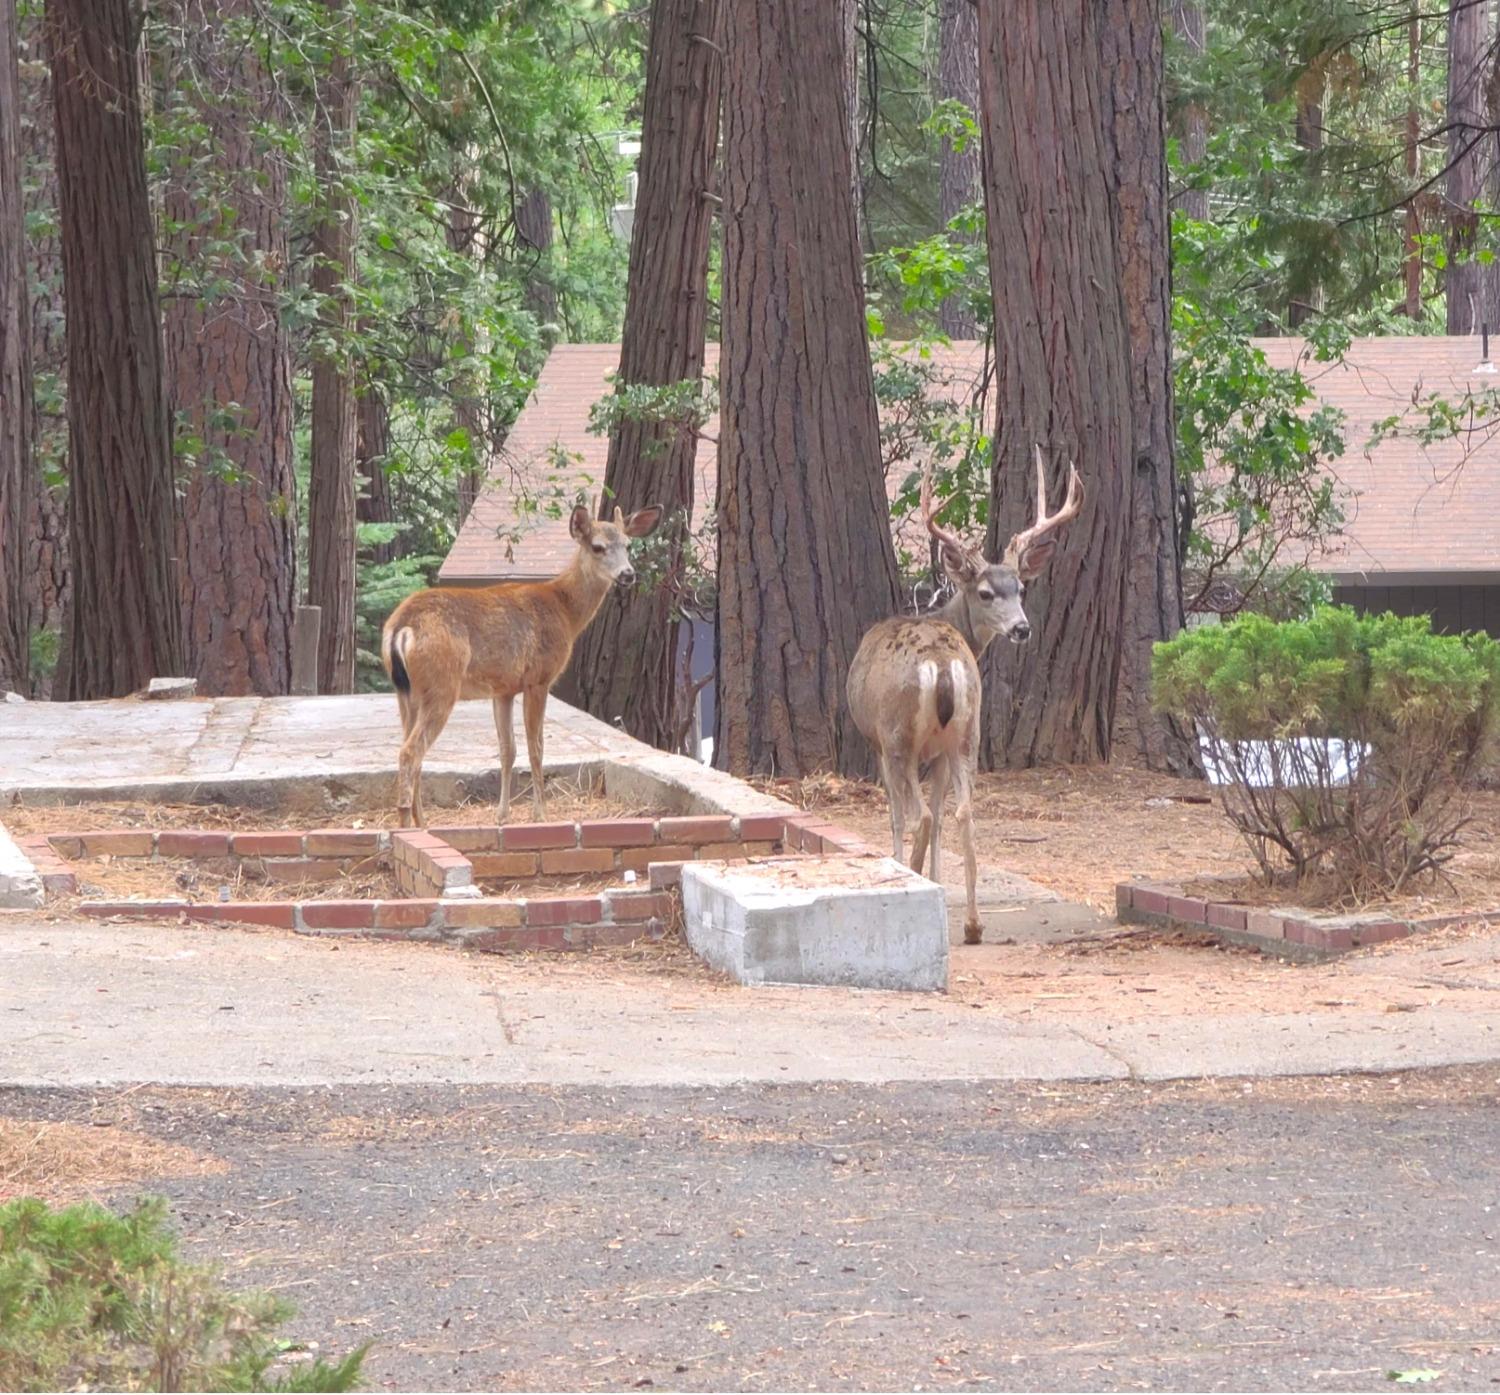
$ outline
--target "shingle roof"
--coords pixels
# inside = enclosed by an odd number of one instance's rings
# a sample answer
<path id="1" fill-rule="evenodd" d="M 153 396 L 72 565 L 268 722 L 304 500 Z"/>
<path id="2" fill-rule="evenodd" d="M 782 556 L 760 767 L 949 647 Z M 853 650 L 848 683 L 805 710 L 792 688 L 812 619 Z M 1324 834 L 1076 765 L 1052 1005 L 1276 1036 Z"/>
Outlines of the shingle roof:
<path id="1" fill-rule="evenodd" d="M 1345 492 L 1345 534 L 1326 554 L 1308 559 L 1319 570 L 1346 575 L 1373 572 L 1409 574 L 1497 572 L 1500 565 L 1500 443 L 1483 434 L 1422 447 L 1408 430 L 1368 450 L 1366 444 L 1376 421 L 1412 411 L 1413 402 L 1435 392 L 1450 398 L 1500 386 L 1500 377 L 1475 374 L 1480 348 L 1473 338 L 1391 337 L 1355 340 L 1343 364 L 1302 364 L 1319 398 L 1345 412 L 1347 452 L 1332 468 Z M 442 581 L 467 582 L 553 575 L 567 564 L 573 550 L 564 525 L 546 514 L 518 517 L 518 495 L 572 497 L 581 488 L 596 500 L 605 474 L 607 439 L 588 432 L 589 408 L 609 392 L 608 376 L 618 366 L 618 344 L 581 344 L 555 347 L 440 572 Z M 934 363 L 953 391 L 961 391 L 983 372 L 983 346 L 969 342 L 934 351 Z M 694 526 L 701 524 L 714 507 L 717 451 L 712 440 L 699 441 Z M 1274 366 L 1288 367 L 1301 359 L 1305 348 L 1299 339 L 1257 340 Z M 707 346 L 705 372 L 717 372 L 718 345 Z M 718 420 L 706 423 L 705 435 L 717 438 Z M 629 508 L 649 501 L 624 500 Z"/>

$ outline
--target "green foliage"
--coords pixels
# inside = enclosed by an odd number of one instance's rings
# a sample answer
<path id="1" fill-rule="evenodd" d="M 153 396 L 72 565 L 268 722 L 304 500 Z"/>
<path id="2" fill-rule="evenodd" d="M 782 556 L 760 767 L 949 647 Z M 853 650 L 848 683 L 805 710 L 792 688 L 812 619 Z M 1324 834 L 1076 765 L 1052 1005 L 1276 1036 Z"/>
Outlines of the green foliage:
<path id="1" fill-rule="evenodd" d="M 359 561 L 356 596 L 356 688 L 360 691 L 384 691 L 389 687 L 380 659 L 381 631 L 387 617 L 406 596 L 431 584 L 442 561 L 438 555 L 410 555 L 387 562 Z M 358 540 L 363 547 L 371 547 L 390 541 L 396 530 L 393 525 L 363 524 L 358 527 Z"/>
<path id="2" fill-rule="evenodd" d="M 666 449 L 675 435 L 696 435 L 718 408 L 717 380 L 678 382 L 664 385 L 620 384 L 616 375 L 611 374 L 608 379 L 614 391 L 591 405 L 588 428 L 592 434 L 609 436 L 627 422 L 660 426 L 668 429 L 654 434 L 655 438 L 644 448 L 658 454 Z"/>
<path id="3" fill-rule="evenodd" d="M 1417 873 L 1435 872 L 1450 856 L 1465 822 L 1462 789 L 1492 747 L 1500 724 L 1500 644 L 1484 635 L 1434 636 L 1428 617 L 1365 616 L 1330 605 L 1302 621 L 1277 622 L 1252 614 L 1223 625 L 1198 627 L 1155 647 L 1153 697 L 1160 710 L 1198 727 L 1221 778 L 1226 812 L 1249 843 L 1268 881 L 1283 860 L 1300 882 L 1318 873 L 1330 873 L 1340 893 L 1356 897 L 1399 890 Z M 1328 744 L 1331 740 L 1342 746 L 1342 762 Z"/>
<path id="4" fill-rule="evenodd" d="M 347 1391 L 359 1383 L 364 1347 L 334 1365 L 318 1359 L 272 1373 L 278 1357 L 289 1348 L 274 1332 L 291 1314 L 286 1304 L 265 1294 L 235 1294 L 224 1289 L 211 1271 L 183 1262 L 160 1200 L 145 1201 L 121 1216 L 90 1202 L 55 1210 L 32 1198 L 0 1206 L 0 1388 L 18 1391 L 87 1388 L 166 1391 Z"/>

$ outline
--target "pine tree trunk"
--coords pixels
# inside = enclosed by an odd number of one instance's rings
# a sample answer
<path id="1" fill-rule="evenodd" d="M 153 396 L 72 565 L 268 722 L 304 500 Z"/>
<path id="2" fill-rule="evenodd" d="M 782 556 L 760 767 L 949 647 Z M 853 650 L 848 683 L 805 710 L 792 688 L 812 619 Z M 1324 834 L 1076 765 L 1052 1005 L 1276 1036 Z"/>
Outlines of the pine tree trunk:
<path id="1" fill-rule="evenodd" d="M 1207 148 L 1207 113 L 1202 101 L 1191 100 L 1182 104 L 1175 123 L 1175 133 L 1179 141 L 1181 161 L 1187 166 L 1197 166 L 1205 159 Z M 1202 5 L 1185 0 L 1171 0 L 1173 30 L 1178 40 L 1191 55 L 1200 56 L 1206 52 L 1206 23 Z M 1185 215 L 1197 221 L 1207 221 L 1209 216 L 1208 189 L 1201 187 L 1184 189 L 1174 203 Z"/>
<path id="2" fill-rule="evenodd" d="M 861 155 L 862 142 L 861 77 L 863 69 L 862 40 L 858 30 L 862 0 L 840 0 L 843 10 L 843 48 L 845 107 L 850 157 L 851 195 L 855 214 L 856 230 L 861 249 L 868 244 L 868 235 L 864 177 Z"/>
<path id="3" fill-rule="evenodd" d="M 1320 59 L 1303 76 L 1296 93 L 1296 112 L 1294 124 L 1295 143 L 1309 154 L 1308 168 L 1316 168 L 1316 157 L 1324 148 L 1323 98 L 1326 80 Z M 1300 326 L 1322 307 L 1322 291 L 1319 285 L 1291 285 L 1289 289 L 1288 323 L 1294 329 Z"/>
<path id="4" fill-rule="evenodd" d="M 66 488 L 55 488 L 46 481 L 47 470 L 62 471 L 67 458 L 66 391 L 67 354 L 53 108 L 41 16 L 33 12 L 22 19 L 21 126 L 24 162 L 30 176 L 24 192 L 28 228 L 27 269 L 32 289 L 29 310 L 35 410 L 32 446 L 37 465 L 28 515 L 25 572 L 31 631 L 62 635 L 71 595 Z M 58 647 L 58 665 L 50 681 L 37 671 L 32 674 L 33 694 L 40 697 L 67 691 L 67 646 L 65 642 Z"/>
<path id="5" fill-rule="evenodd" d="M 47 0 L 46 18 L 55 110 L 65 292 L 68 309 L 68 396 L 71 554 L 74 572 L 68 696 L 76 699 L 120 696 L 141 688 L 153 676 L 179 674 L 183 670 L 170 426 L 163 384 L 155 247 L 144 159 L 136 61 L 137 29 L 128 0 Z"/>
<path id="6" fill-rule="evenodd" d="M 453 423 L 455 429 L 463 432 L 468 442 L 469 462 L 460 473 L 457 487 L 458 525 L 462 526 L 483 486 L 489 436 L 485 426 L 481 391 L 474 372 L 466 371 L 453 387 Z M 478 225 L 476 216 L 467 205 L 469 194 L 466 180 L 461 176 L 455 184 L 446 232 L 448 247 L 455 255 L 478 258 L 476 240 Z M 455 346 L 462 353 L 473 354 L 477 346 L 466 341 Z M 535 282 L 527 287 L 528 302 L 535 313 Z M 518 209 L 518 225 L 526 220 L 519 210 L 527 204 L 524 199 Z M 550 240 L 550 207 L 546 216 Z M 554 296 L 551 309 L 554 316 L 556 308 Z"/>
<path id="7" fill-rule="evenodd" d="M 1123 295 L 1130 345 L 1135 439 L 1131 459 L 1132 514 L 1124 629 L 1114 746 L 1151 769 L 1183 775 L 1202 774 L 1194 733 L 1151 710 L 1151 669 L 1153 644 L 1176 635 L 1184 626 L 1178 485 L 1174 461 L 1175 431 L 1171 353 L 1170 228 L 1165 130 L 1163 26 L 1160 0 L 1112 0 L 1112 23 L 1100 29 L 1104 103 L 1112 153 L 1110 172 L 1115 196 Z"/>
<path id="8" fill-rule="evenodd" d="M 726 173 L 719 506 L 717 763 L 736 772 L 794 775 L 835 767 L 847 773 L 870 773 L 871 755 L 848 719 L 845 690 L 848 666 L 866 628 L 898 609 L 898 583 L 883 479 L 850 178 L 843 95 L 841 15 L 821 0 L 766 0 L 740 14 L 727 29 L 725 92 Z"/>
<path id="9" fill-rule="evenodd" d="M 977 116 L 979 101 L 979 77 L 978 14 L 972 0 L 942 0 L 939 34 L 938 98 L 959 101 Z M 939 165 L 940 216 L 944 225 L 981 197 L 980 147 L 978 141 L 969 141 L 960 151 L 945 141 Z M 976 339 L 979 330 L 974 315 L 960 297 L 949 297 L 939 306 L 939 325 L 943 332 L 956 341 Z"/>
<path id="10" fill-rule="evenodd" d="M 320 330 L 329 344 L 314 357 L 312 371 L 311 452 L 309 491 L 308 603 L 322 608 L 319 641 L 319 692 L 346 693 L 353 690 L 355 663 L 355 462 L 357 443 L 356 401 L 349 342 L 353 321 L 349 288 L 354 278 L 355 203 L 343 186 L 342 167 L 353 139 L 357 90 L 347 54 L 340 49 L 318 81 L 316 102 L 315 163 L 323 204 L 314 230 L 311 287 L 320 300 Z M 336 34 L 346 17 L 339 0 L 322 0 Z"/>
<path id="11" fill-rule="evenodd" d="M 1113 180 L 1101 32 L 1126 20 L 1122 0 L 982 0 L 980 7 L 980 80 L 988 246 L 996 324 L 998 410 L 987 555 L 998 555 L 1010 535 L 1035 517 L 1033 446 L 1045 449 L 1052 506 L 1062 499 L 1068 463 L 1075 460 L 1089 496 L 1082 513 L 1066 530 L 1047 572 L 1026 590 L 1033 637 L 1026 646 L 993 645 L 987 653 L 984 757 L 990 766 L 1103 761 L 1109 755 L 1123 645 L 1124 595 L 1132 557 L 1134 423 L 1131 345 Z"/>
<path id="12" fill-rule="evenodd" d="M 29 641 L 32 619 L 24 568 L 29 517 L 35 488 L 32 431 L 34 412 L 31 370 L 31 341 L 21 164 L 23 155 L 19 103 L 18 25 L 15 0 L 0 0 L 0 691 L 30 692 Z"/>
<path id="13" fill-rule="evenodd" d="M 1420 91 L 1421 23 L 1418 8 L 1412 3 L 1408 27 L 1408 58 L 1407 77 L 1409 88 L 1405 126 L 1404 168 L 1409 186 L 1414 190 L 1418 181 L 1420 150 Z M 1423 308 L 1421 295 L 1423 262 L 1420 240 L 1422 227 L 1418 196 L 1414 193 L 1408 202 L 1405 211 L 1405 244 L 1403 264 L 1403 311 L 1414 324 L 1422 318 Z"/>
<path id="14" fill-rule="evenodd" d="M 384 392 L 377 384 L 369 383 L 358 397 L 356 460 L 360 486 L 356 500 L 356 523 L 394 524 L 396 518 L 390 482 L 385 467 L 390 451 L 389 410 Z M 390 542 L 371 545 L 368 549 L 369 560 L 377 564 L 389 563 L 401 555 L 399 540 L 394 539 Z"/>
<path id="15" fill-rule="evenodd" d="M 714 218 L 712 196 L 720 120 L 724 0 L 654 0 L 637 198 L 631 245 L 627 307 L 619 373 L 620 386 L 661 386 L 702 379 L 707 311 L 707 270 Z M 656 546 L 664 545 L 649 590 L 611 596 L 577 644 L 566 687 L 579 706 L 608 721 L 622 719 L 627 732 L 653 745 L 675 750 L 683 721 L 676 663 L 688 530 L 693 512 L 697 437 L 663 423 L 624 421 L 611 436 L 602 511 L 608 517 L 617 503 L 628 512 L 655 502 L 667 509 Z"/>
<path id="16" fill-rule="evenodd" d="M 1476 335 L 1486 317 L 1486 268 L 1473 258 L 1478 248 L 1478 215 L 1475 208 L 1483 191 L 1484 153 L 1495 145 L 1492 138 L 1486 146 L 1485 58 L 1488 52 L 1486 3 L 1482 0 L 1450 0 L 1448 15 L 1447 111 L 1449 168 L 1446 176 L 1447 264 L 1444 281 L 1448 335 Z"/>
<path id="17" fill-rule="evenodd" d="M 296 600 L 294 530 L 296 518 L 290 353 L 278 302 L 286 260 L 284 168 L 254 136 L 255 125 L 275 116 L 271 82 L 254 46 L 222 29 L 251 13 L 250 0 L 179 0 L 173 19 L 179 43 L 174 57 L 190 69 L 175 89 L 190 94 L 191 114 L 203 129 L 204 143 L 181 150 L 168 179 L 163 202 L 172 237 L 168 258 L 177 280 L 166 306 L 164 333 L 169 399 L 176 419 L 203 445 L 188 479 L 183 507 L 183 612 L 188 661 L 204 695 L 285 694 L 290 690 L 291 632 Z M 214 251 L 227 241 L 235 246 L 230 256 Z M 230 403 L 239 404 L 230 420 L 223 415 Z"/>
<path id="18" fill-rule="evenodd" d="M 547 259 L 554 241 L 552 202 L 547 191 L 532 187 L 516 201 L 516 245 L 523 258 L 530 258 L 530 269 L 526 278 L 525 303 L 543 330 L 543 345 L 548 349 L 557 339 L 556 324 L 559 309 L 557 291 L 551 280 L 551 269 Z"/>

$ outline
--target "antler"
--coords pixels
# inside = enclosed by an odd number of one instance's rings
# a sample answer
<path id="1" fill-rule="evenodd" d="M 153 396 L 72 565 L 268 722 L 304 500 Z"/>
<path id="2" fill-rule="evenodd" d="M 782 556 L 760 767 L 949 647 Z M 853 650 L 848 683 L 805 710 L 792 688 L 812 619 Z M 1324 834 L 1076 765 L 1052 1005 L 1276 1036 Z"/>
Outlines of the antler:
<path id="1" fill-rule="evenodd" d="M 930 459 L 924 471 L 920 497 L 921 512 L 925 524 L 932 537 L 942 544 L 952 548 L 961 557 L 972 565 L 977 563 L 977 556 L 973 549 L 966 545 L 956 532 L 941 525 L 936 521 L 932 504 L 932 463 Z"/>
<path id="2" fill-rule="evenodd" d="M 1035 564 L 1026 566 L 1027 554 L 1037 547 L 1047 535 L 1078 515 L 1085 498 L 1081 479 L 1075 465 L 1070 465 L 1068 488 L 1063 506 L 1055 514 L 1047 515 L 1045 467 L 1041 445 L 1037 443 L 1035 450 L 1037 477 L 1037 519 L 1033 526 L 1014 535 L 1006 546 L 1003 564 L 1011 567 L 1024 577 L 1034 576 L 1050 557 L 1054 543 L 1047 546 L 1045 555 Z"/>

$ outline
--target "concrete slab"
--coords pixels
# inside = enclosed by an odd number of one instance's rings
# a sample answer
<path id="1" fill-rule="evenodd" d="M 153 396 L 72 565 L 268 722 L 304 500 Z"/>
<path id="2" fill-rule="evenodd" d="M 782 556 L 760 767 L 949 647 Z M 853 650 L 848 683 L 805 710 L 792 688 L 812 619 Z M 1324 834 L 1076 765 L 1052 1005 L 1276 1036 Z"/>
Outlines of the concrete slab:
<path id="1" fill-rule="evenodd" d="M 41 878 L 33 864 L 10 837 L 4 827 L 0 824 L 0 908 L 34 908 L 43 905 L 44 890 Z"/>
<path id="2" fill-rule="evenodd" d="M 689 946 L 706 962 L 743 984 L 796 984 L 933 992 L 946 988 L 948 975 L 947 913 L 942 889 L 890 858 L 771 859 L 752 864 L 715 862 L 688 863 L 682 873 L 684 931 Z"/>

